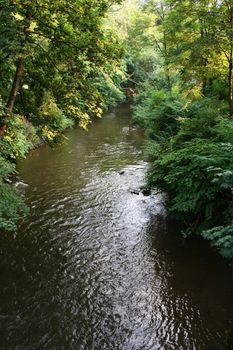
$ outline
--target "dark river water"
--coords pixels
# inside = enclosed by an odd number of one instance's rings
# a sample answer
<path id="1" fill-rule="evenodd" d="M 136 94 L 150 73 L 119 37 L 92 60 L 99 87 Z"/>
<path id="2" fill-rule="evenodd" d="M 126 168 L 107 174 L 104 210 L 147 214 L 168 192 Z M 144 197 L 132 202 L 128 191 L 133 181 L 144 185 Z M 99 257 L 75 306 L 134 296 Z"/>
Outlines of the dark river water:
<path id="1" fill-rule="evenodd" d="M 0 349 L 7 350 L 61 349 L 94 350 L 147 350 L 151 349 L 202 350 L 226 349 L 225 342 L 233 313 L 233 283 L 231 270 L 223 260 L 208 248 L 205 242 L 194 239 L 185 242 L 175 227 L 166 223 L 166 213 L 161 195 L 144 196 L 136 191 L 143 185 L 147 166 L 143 159 L 143 135 L 130 126 L 130 111 L 128 106 L 122 106 L 92 124 L 88 134 L 76 128 L 67 133 L 67 143 L 52 149 L 46 146 L 34 151 L 24 160 L 19 163 L 20 179 L 29 186 L 24 188 L 27 202 L 31 209 L 31 213 L 22 224 L 16 235 L 0 235 L 0 284 Z"/>

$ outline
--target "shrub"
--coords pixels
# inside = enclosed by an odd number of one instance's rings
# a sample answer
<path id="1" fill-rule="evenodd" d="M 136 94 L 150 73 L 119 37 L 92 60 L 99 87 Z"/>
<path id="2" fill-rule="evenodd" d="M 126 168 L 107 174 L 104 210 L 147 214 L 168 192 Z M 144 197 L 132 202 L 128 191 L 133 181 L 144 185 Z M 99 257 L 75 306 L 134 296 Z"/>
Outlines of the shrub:
<path id="1" fill-rule="evenodd" d="M 202 232 L 202 236 L 206 239 L 210 241 L 213 246 L 217 248 L 224 257 L 233 259 L 233 221 L 230 225 L 226 226 L 215 227 L 215 228 L 208 230 Z"/>
<path id="2" fill-rule="evenodd" d="M 16 226 L 19 219 L 28 212 L 28 210 L 22 198 L 18 194 L 16 189 L 5 182 L 6 177 L 15 171 L 15 166 L 11 163 L 5 160 L 4 158 L 0 157 L 0 229 L 8 230 L 10 231 L 16 229 Z"/>
<path id="3" fill-rule="evenodd" d="M 198 233 L 210 241 L 213 246 L 217 247 L 223 256 L 233 258 L 233 239 L 232 235 L 233 205 L 233 121 L 227 118 L 222 107 L 214 99 L 198 99 L 186 106 L 184 117 L 176 119 L 177 125 L 174 135 L 168 133 L 164 138 L 158 137 L 156 141 L 149 141 L 146 150 L 152 163 L 148 176 L 148 187 L 156 187 L 168 194 L 168 207 L 170 215 L 182 223 L 186 229 L 186 233 Z M 158 128 L 154 126 L 154 130 L 158 132 Z"/>
<path id="4" fill-rule="evenodd" d="M 158 187 L 163 191 L 168 193 L 170 198 L 169 206 L 170 212 L 177 218 L 188 224 L 195 223 L 195 229 L 199 224 L 199 229 L 203 227 L 209 227 L 218 223 L 219 221 L 226 220 L 233 215 L 232 201 L 233 181 L 233 159 L 232 155 L 233 145 L 216 143 L 205 140 L 196 139 L 184 144 L 182 149 L 166 152 L 159 157 L 152 165 L 151 171 L 149 175 L 149 185 Z"/>
<path id="5" fill-rule="evenodd" d="M 35 128 L 23 117 L 18 115 L 14 115 L 8 122 L 7 128 L 3 138 L 0 141 L 0 152 L 3 157 L 7 159 L 15 159 L 20 157 L 24 157 L 27 153 L 38 141 L 38 137 L 37 137 Z"/>
<path id="6" fill-rule="evenodd" d="M 175 148 L 183 147 L 183 143 L 191 140 L 196 138 L 201 139 L 216 139 L 218 134 L 219 126 L 223 119 L 221 115 L 222 111 L 219 106 L 219 102 L 212 99 L 205 98 L 199 99 L 189 104 L 186 109 L 184 117 L 179 119 L 179 125 L 178 130 L 176 134 L 172 140 L 172 147 Z"/>
<path id="7" fill-rule="evenodd" d="M 66 128 L 70 127 L 74 124 L 73 120 L 66 117 L 63 112 L 58 106 L 54 98 L 48 91 L 44 96 L 43 102 L 39 110 L 37 122 L 41 131 L 42 136 L 48 141 L 52 141 L 60 135 L 61 131 L 65 130 Z"/>
<path id="8" fill-rule="evenodd" d="M 24 118 L 18 115 L 13 115 L 8 122 L 7 128 L 4 134 L 4 137 L 0 139 L 0 216 L 0 229 L 9 230 L 15 230 L 18 220 L 28 212 L 28 208 L 25 204 L 23 199 L 15 188 L 7 183 L 6 180 L 10 174 L 15 173 L 15 160 L 18 158 L 25 157 L 27 153 L 34 145 L 38 140 L 35 128 Z"/>
<path id="9" fill-rule="evenodd" d="M 114 107 L 117 103 L 122 102 L 125 100 L 125 95 L 122 89 L 121 84 L 122 81 L 126 80 L 125 72 L 124 71 L 124 67 L 121 68 L 123 69 L 119 69 L 115 68 L 115 72 L 111 72 L 111 74 L 103 73 L 98 77 L 95 84 L 102 97 L 104 110 L 107 110 L 112 107 Z"/>
<path id="10" fill-rule="evenodd" d="M 133 118 L 135 122 L 141 126 L 146 129 L 148 136 L 153 139 L 160 141 L 175 134 L 178 130 L 179 124 L 179 119 L 185 115 L 185 103 L 183 97 L 178 92 L 174 91 L 170 93 L 164 90 L 152 90 L 147 98 L 142 102 L 136 105 Z"/>

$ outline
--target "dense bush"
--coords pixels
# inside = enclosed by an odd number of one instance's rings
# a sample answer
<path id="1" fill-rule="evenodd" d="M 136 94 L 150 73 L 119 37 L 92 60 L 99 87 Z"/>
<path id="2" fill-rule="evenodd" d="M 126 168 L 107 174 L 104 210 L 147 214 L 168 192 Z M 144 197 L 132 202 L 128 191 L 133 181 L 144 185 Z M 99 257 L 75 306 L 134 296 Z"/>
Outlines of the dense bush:
<path id="1" fill-rule="evenodd" d="M 152 139 L 156 139 L 160 140 L 168 137 L 175 134 L 177 132 L 179 123 L 179 119 L 183 117 L 185 112 L 185 103 L 183 97 L 177 92 L 173 92 L 169 93 L 164 90 L 153 90 L 149 92 L 148 97 L 143 100 L 136 107 L 134 111 L 134 121 L 144 128 L 145 128 L 148 134 Z"/>
<path id="2" fill-rule="evenodd" d="M 9 184 L 9 176 L 15 173 L 15 160 L 19 158 L 25 157 L 27 153 L 38 141 L 35 128 L 23 117 L 14 114 L 14 118 L 11 118 L 8 123 L 7 128 L 4 134 L 4 137 L 0 138 L 0 215 L 0 229 L 9 230 L 14 230 L 19 219 L 28 212 L 28 210 L 22 198 L 15 187 Z"/>
<path id="3" fill-rule="evenodd" d="M 74 124 L 73 120 L 66 117 L 63 112 L 58 106 L 54 98 L 48 91 L 44 96 L 44 98 L 41 106 L 39 109 L 36 121 L 38 125 L 38 129 L 40 130 L 40 133 L 45 140 L 50 142 L 55 141 L 66 128 L 70 127 Z"/>
<path id="4" fill-rule="evenodd" d="M 122 81 L 126 80 L 125 71 L 125 66 L 124 68 L 123 66 L 119 68 L 115 67 L 113 73 L 109 74 L 102 72 L 96 81 L 96 86 L 102 97 L 103 101 L 103 108 L 104 110 L 108 110 L 109 108 L 114 107 L 117 103 L 122 102 L 125 100 L 125 95 L 121 85 L 122 85 Z M 109 68 L 112 69 L 111 65 Z"/>
<path id="5" fill-rule="evenodd" d="M 4 137 L 0 139 L 0 152 L 1 156 L 7 159 L 16 159 L 25 156 L 30 149 L 38 142 L 38 138 L 35 127 L 30 123 L 23 117 L 18 115 L 14 115 L 14 117 L 9 120 L 7 128 L 4 134 Z"/>
<path id="6" fill-rule="evenodd" d="M 152 168 L 149 177 L 150 185 L 157 186 L 163 191 L 168 193 L 170 197 L 169 207 L 172 214 L 187 224 L 195 224 L 195 229 L 199 228 L 208 227 L 223 222 L 228 221 L 231 216 L 233 217 L 232 195 L 233 187 L 233 159 L 232 155 L 233 149 L 233 145 L 198 139 L 183 143 L 183 148 L 174 150 L 167 150 L 158 156 L 158 159 L 153 162 Z"/>
<path id="7" fill-rule="evenodd" d="M 229 224 L 231 225 L 216 227 L 212 229 L 208 230 L 202 232 L 202 236 L 206 239 L 210 241 L 213 246 L 217 248 L 224 257 L 232 259 L 233 255 L 233 223 Z"/>
<path id="8" fill-rule="evenodd" d="M 147 152 L 152 163 L 148 176 L 148 187 L 156 187 L 168 194 L 168 207 L 170 215 L 183 224 L 186 233 L 199 233 L 219 249 L 222 255 L 233 258 L 233 229 L 232 224 L 233 214 L 233 121 L 225 116 L 225 104 L 212 98 L 199 98 L 192 101 L 187 99 L 185 104 L 181 95 L 157 90 L 153 92 L 149 91 L 148 96 L 144 101 L 140 101 L 135 110 L 134 120 L 146 129 L 149 137 Z"/>
<path id="9" fill-rule="evenodd" d="M 15 167 L 13 164 L 1 157 L 0 158 L 0 229 L 8 230 L 12 230 L 16 229 L 16 225 L 18 221 L 22 216 L 26 214 L 28 210 L 22 198 L 14 187 L 6 183 L 7 176 L 11 175 L 15 171 Z"/>

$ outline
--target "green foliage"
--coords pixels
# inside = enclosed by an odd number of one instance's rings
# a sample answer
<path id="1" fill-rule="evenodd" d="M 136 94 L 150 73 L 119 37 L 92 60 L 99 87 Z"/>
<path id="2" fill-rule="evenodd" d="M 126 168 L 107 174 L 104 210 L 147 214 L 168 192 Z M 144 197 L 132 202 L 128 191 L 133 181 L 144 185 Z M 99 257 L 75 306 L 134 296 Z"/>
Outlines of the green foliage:
<path id="1" fill-rule="evenodd" d="M 232 259 L 233 257 L 233 223 L 229 225 L 224 227 L 225 226 L 216 227 L 212 229 L 208 230 L 202 232 L 202 236 L 206 239 L 210 241 L 213 246 L 217 248 L 224 257 Z"/>
<path id="2" fill-rule="evenodd" d="M 57 0 L 53 1 L 39 0 L 35 2 L 26 0 L 0 0 L 0 97 L 0 229 L 14 229 L 17 221 L 25 211 L 25 206 L 21 198 L 13 187 L 5 183 L 6 176 L 15 170 L 14 164 L 17 159 L 25 156 L 29 150 L 37 144 L 40 138 L 48 142 L 60 142 L 62 132 L 76 122 L 81 127 L 87 130 L 93 116 L 100 117 L 103 113 L 104 109 L 123 99 L 121 83 L 125 76 L 119 67 L 125 66 L 122 62 L 123 50 L 116 33 L 104 27 L 103 22 L 109 9 L 114 4 L 120 4 L 120 0 Z M 13 101 L 12 108 L 9 108 L 9 101 Z"/>
<path id="3" fill-rule="evenodd" d="M 0 180 L 1 184 L 3 183 L 3 179 L 7 178 L 7 176 L 15 171 L 15 166 L 11 163 L 7 161 L 2 157 L 0 157 Z"/>
<path id="4" fill-rule="evenodd" d="M 231 69 L 232 55 L 232 20 L 229 2 L 217 1 L 199 1 L 149 0 L 135 10 L 130 26 L 127 30 L 128 36 L 128 53 L 127 60 L 136 93 L 134 112 L 134 121 L 145 129 L 148 139 L 146 153 L 151 163 L 148 179 L 148 186 L 158 188 L 168 194 L 168 205 L 170 214 L 180 221 L 189 232 L 201 234 L 220 250 L 223 255 L 233 258 L 232 245 L 229 236 L 232 229 L 233 211 L 233 121 L 227 117 L 233 108 L 232 97 L 233 81 Z M 139 8 L 143 13 L 140 19 L 136 14 Z"/>
<path id="5" fill-rule="evenodd" d="M 8 230 L 11 231 L 15 229 L 19 219 L 28 212 L 28 210 L 22 198 L 18 194 L 15 188 L 6 183 L 5 184 L 5 179 L 16 170 L 13 164 L 7 161 L 2 157 L 0 157 L 0 229 Z"/>
<path id="6" fill-rule="evenodd" d="M 0 140 L 0 152 L 3 157 L 7 159 L 16 159 L 21 157 L 25 157 L 27 153 L 39 140 L 35 129 L 25 118 L 15 114 L 14 119 L 9 119 L 8 126 L 4 135 Z"/>
<path id="7" fill-rule="evenodd" d="M 50 3 L 46 0 L 41 0 L 34 3 L 27 1 L 17 0 L 13 2 L 8 0 L 0 0 L 1 4 L 0 8 L 2 20 L 0 26 L 0 32 L 4 38 L 0 42 L 0 61 L 1 65 L 0 76 L 0 91 L 6 106 L 19 58 L 23 59 L 24 73 L 16 99 L 15 110 L 18 114 L 26 116 L 35 121 L 42 104 L 44 104 L 44 96 L 49 93 L 53 96 L 59 109 L 68 117 L 67 111 L 70 107 L 79 108 L 79 115 L 85 115 L 84 120 L 80 123 L 86 127 L 86 119 L 92 117 L 95 109 L 99 112 L 100 91 L 95 91 L 95 84 L 100 71 L 108 72 L 110 80 L 114 76 L 110 72 L 115 70 L 121 60 L 122 48 L 116 35 L 110 30 L 104 30 L 103 20 L 111 5 L 121 1 L 91 0 L 57 0 Z M 64 118 L 59 118 L 57 129 L 63 129 Z M 78 103 L 73 104 L 74 98 L 79 98 Z"/>
<path id="8" fill-rule="evenodd" d="M 233 122 L 219 114 L 224 112 L 220 102 L 210 99 L 203 99 L 189 103 L 186 107 L 184 116 L 179 118 L 175 134 L 168 134 L 163 139 L 158 137 L 156 142 L 150 142 L 147 151 L 152 161 L 152 165 L 148 177 L 149 186 L 158 188 L 169 195 L 169 211 L 172 216 L 181 222 L 191 232 L 201 233 L 205 238 L 210 240 L 211 244 L 219 249 L 220 253 L 226 257 L 233 258 L 232 241 L 229 237 L 232 228 L 231 224 L 233 217 L 233 159 L 232 155 L 233 149 Z M 159 135 L 163 128 L 159 130 L 156 125 L 155 132 Z M 159 116 L 163 119 L 163 113 Z M 224 226 L 218 228 L 219 224 Z"/>
<path id="9" fill-rule="evenodd" d="M 0 119 L 4 114 L 4 106 L 3 101 L 0 95 Z"/>
<path id="10" fill-rule="evenodd" d="M 17 223 L 21 217 L 28 213 L 28 209 L 22 197 L 14 187 L 6 182 L 6 181 L 10 175 L 16 172 L 14 161 L 18 158 L 25 157 L 27 153 L 35 144 L 38 140 L 35 129 L 25 118 L 15 115 L 14 119 L 10 119 L 7 129 L 4 135 L 0 140 L 0 213 L 0 229 L 8 230 L 11 231 L 16 229 Z"/>
<path id="11" fill-rule="evenodd" d="M 211 240 L 211 228 L 220 224 L 230 224 L 233 218 L 233 159 L 232 155 L 233 149 L 233 122 L 224 116 L 225 105 L 218 100 L 207 98 L 197 99 L 193 101 L 185 100 L 179 95 L 172 99 L 169 92 L 165 93 L 155 91 L 155 95 L 150 91 L 146 100 L 140 102 L 136 109 L 136 115 L 141 121 L 139 112 L 141 107 L 144 125 L 151 140 L 147 148 L 147 153 L 152 163 L 148 178 L 149 187 L 156 187 L 168 194 L 170 215 L 182 222 L 187 229 L 192 232 L 201 233 L 205 230 L 203 234 L 206 238 Z M 152 116 L 156 116 L 161 123 L 151 123 Z M 222 240 L 218 241 L 224 243 L 225 231 L 221 228 Z M 170 111 L 170 119 L 164 112 L 169 105 Z M 220 250 L 226 256 L 223 244 Z M 164 132 L 164 130 L 172 130 L 172 132 Z M 176 123 L 174 129 L 174 119 Z"/>
<path id="12" fill-rule="evenodd" d="M 0 182 L 0 229 L 11 231 L 16 229 L 18 221 L 25 215 L 28 213 L 28 209 L 25 204 L 24 201 L 17 191 L 11 186 L 6 184 L 1 184 Z"/>
<path id="13" fill-rule="evenodd" d="M 42 104 L 38 112 L 38 116 L 37 121 L 39 125 L 41 131 L 40 132 L 43 138 L 48 141 L 51 142 L 60 135 L 61 132 L 74 124 L 73 120 L 67 118 L 59 108 L 54 98 L 50 93 L 46 93 L 43 100 Z"/>
<path id="14" fill-rule="evenodd" d="M 134 121 L 146 129 L 150 137 L 154 139 L 163 139 L 167 137 L 175 134 L 178 129 L 179 119 L 183 117 L 185 112 L 185 102 L 183 97 L 179 93 L 175 91 L 170 93 L 164 90 L 153 90 L 149 92 L 149 93 L 147 98 L 137 105 L 134 111 Z"/>
<path id="15" fill-rule="evenodd" d="M 157 155 L 158 159 L 153 162 L 153 166 L 149 177 L 150 185 L 157 186 L 162 190 L 170 194 L 170 212 L 175 216 L 177 215 L 182 218 L 185 213 L 190 220 L 197 221 L 197 225 L 201 223 L 205 225 L 217 223 L 221 219 L 227 219 L 232 207 L 233 173 L 233 160 L 232 156 L 233 146 L 229 144 L 219 143 L 199 139 L 195 139 L 184 143 L 182 149 L 175 150 L 169 149 L 163 151 L 162 155 Z"/>
<path id="16" fill-rule="evenodd" d="M 115 106 L 117 103 L 122 102 L 125 100 L 125 95 L 121 87 L 121 83 L 125 78 L 125 74 L 123 66 L 122 69 L 116 69 L 116 71 L 114 75 L 112 73 L 112 76 L 106 73 L 101 74 L 97 80 L 96 85 L 101 94 L 103 98 L 103 106 L 104 110 L 106 110 L 110 108 Z"/>
<path id="17" fill-rule="evenodd" d="M 176 135 L 171 139 L 172 146 L 177 148 L 182 147 L 184 142 L 189 141 L 196 138 L 199 139 L 214 139 L 218 138 L 221 142 L 227 142 L 231 140 L 226 137 L 226 130 L 222 129 L 224 123 L 228 123 L 229 128 L 232 124 L 228 119 L 223 119 L 221 115 L 224 115 L 224 104 L 217 100 L 209 98 L 200 98 L 191 102 L 186 102 L 185 116 L 179 120 L 179 126 Z M 221 130 L 222 130 L 222 135 L 220 136 Z"/>

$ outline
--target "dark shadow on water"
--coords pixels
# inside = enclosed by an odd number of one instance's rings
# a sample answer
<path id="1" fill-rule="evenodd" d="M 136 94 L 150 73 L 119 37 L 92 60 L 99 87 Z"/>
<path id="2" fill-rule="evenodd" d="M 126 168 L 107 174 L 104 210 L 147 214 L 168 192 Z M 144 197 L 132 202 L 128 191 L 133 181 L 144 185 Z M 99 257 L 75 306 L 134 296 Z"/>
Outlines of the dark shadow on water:
<path id="1" fill-rule="evenodd" d="M 31 212 L 19 229 L 16 236 L 9 234 L 0 234 L 0 350 L 7 350 L 77 350 L 208 350 L 226 350 L 227 336 L 230 344 L 233 309 L 232 298 L 233 292 L 232 271 L 223 259 L 208 247 L 208 243 L 195 237 L 184 240 L 175 225 L 166 221 L 162 195 L 144 196 L 139 190 L 144 184 L 147 165 L 143 160 L 143 134 L 130 125 L 130 108 L 126 105 L 108 113 L 104 119 L 95 121 L 87 134 L 76 128 L 67 132 L 68 142 L 60 147 L 50 148 L 45 146 L 32 152 L 29 157 L 18 164 L 21 180 L 29 185 L 24 192 Z"/>

